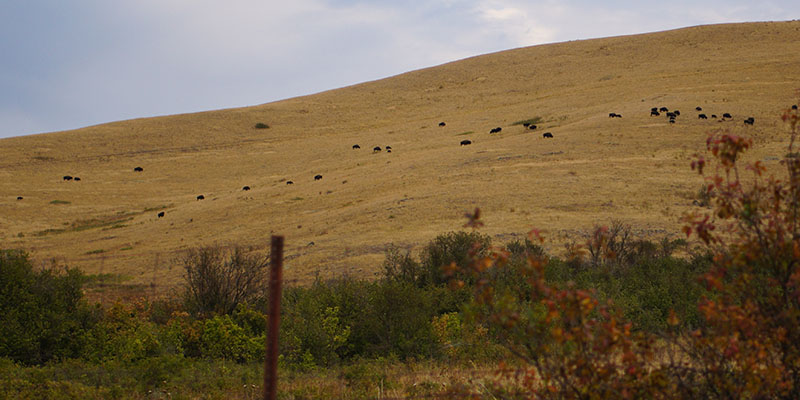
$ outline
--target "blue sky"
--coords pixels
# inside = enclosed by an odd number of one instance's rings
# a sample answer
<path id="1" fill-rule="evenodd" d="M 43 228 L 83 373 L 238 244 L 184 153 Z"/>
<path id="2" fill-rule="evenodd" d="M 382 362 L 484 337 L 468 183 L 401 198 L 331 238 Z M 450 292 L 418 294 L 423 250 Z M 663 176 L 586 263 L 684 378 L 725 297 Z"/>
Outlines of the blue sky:
<path id="1" fill-rule="evenodd" d="M 253 105 L 323 91 L 490 52 L 552 42 L 648 32 L 713 23 L 800 19 L 796 0 L 750 1 L 626 1 L 416 0 L 411 1 L 307 0 L 6 0 L 0 6 L 0 138 L 76 128 L 118 120 Z"/>

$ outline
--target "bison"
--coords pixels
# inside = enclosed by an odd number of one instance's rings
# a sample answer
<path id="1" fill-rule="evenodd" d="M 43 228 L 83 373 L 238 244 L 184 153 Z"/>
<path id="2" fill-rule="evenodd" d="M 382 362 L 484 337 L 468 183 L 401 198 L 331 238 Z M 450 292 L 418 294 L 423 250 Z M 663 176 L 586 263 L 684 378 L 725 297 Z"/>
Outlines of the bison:
<path id="1" fill-rule="evenodd" d="M 702 111 L 702 107 L 698 106 L 694 109 L 697 111 Z"/>
<path id="2" fill-rule="evenodd" d="M 204 195 L 200 194 L 202 195 L 199 195 L 195 198 L 198 200 L 203 200 L 205 199 Z"/>
<path id="3" fill-rule="evenodd" d="M 143 168 L 139 166 L 138 166 L 134 168 L 134 172 L 143 172 Z"/>
<path id="4" fill-rule="evenodd" d="M 245 186 L 241 189 L 244 191 L 249 191 L 251 188 L 249 186 Z"/>
<path id="5" fill-rule="evenodd" d="M 703 113 L 702 113 L 698 115 L 698 118 L 701 119 L 708 119 L 707 115 Z"/>
<path id="6" fill-rule="evenodd" d="M 658 111 L 663 112 L 667 112 L 670 110 L 666 107 L 662 107 L 658 109 L 660 110 Z"/>
<path id="7" fill-rule="evenodd" d="M 23 200 L 23 197 L 22 196 L 18 196 L 17 199 L 18 200 Z"/>
<path id="8" fill-rule="evenodd" d="M 657 110 L 651 110 L 650 116 L 660 116 L 660 112 Z"/>
<path id="9" fill-rule="evenodd" d="M 322 175 L 318 174 L 319 175 L 315 175 L 314 178 L 315 181 L 320 180 L 322 179 Z"/>
<path id="10" fill-rule="evenodd" d="M 165 212 L 163 210 L 161 213 L 160 211 L 157 215 L 158 218 L 161 218 L 165 216 Z"/>
<path id="11" fill-rule="evenodd" d="M 750 117 L 744 120 L 744 124 L 751 125 L 751 126 L 754 125 L 754 117 Z"/>
<path id="12" fill-rule="evenodd" d="M 361 148 L 360 145 L 356 144 L 352 146 L 352 149 L 359 149 Z"/>
<path id="13" fill-rule="evenodd" d="M 553 134 L 549 132 L 546 132 L 543 134 L 543 138 L 553 138 Z"/>
<path id="14" fill-rule="evenodd" d="M 70 181 L 74 178 L 72 176 L 66 175 L 61 178 L 65 181 Z"/>
<path id="15" fill-rule="evenodd" d="M 445 122 L 441 122 L 438 124 L 441 128 L 442 127 L 446 126 L 446 123 Z"/>
<path id="16" fill-rule="evenodd" d="M 76 176 L 76 177 L 73 178 L 74 181 L 80 181 L 81 179 L 81 178 Z"/>
<path id="17" fill-rule="evenodd" d="M 532 124 L 528 126 L 528 129 L 533 130 L 537 129 L 537 125 Z"/>
<path id="18" fill-rule="evenodd" d="M 373 149 L 373 153 L 382 151 L 381 147 L 379 146 L 375 146 Z"/>
<path id="19" fill-rule="evenodd" d="M 285 183 L 288 185 L 293 185 L 294 183 L 294 182 L 290 180 Z"/>
<path id="20" fill-rule="evenodd" d="M 723 119 L 732 119 L 732 115 L 729 113 L 724 113 L 722 116 Z"/>
<path id="21" fill-rule="evenodd" d="M 491 133 L 489 134 L 497 133 L 501 132 L 502 128 L 501 127 L 497 127 L 492 129 L 491 129 L 489 133 Z"/>
<path id="22" fill-rule="evenodd" d="M 460 143 L 461 146 L 463 146 L 472 144 L 471 140 L 462 140 Z"/>

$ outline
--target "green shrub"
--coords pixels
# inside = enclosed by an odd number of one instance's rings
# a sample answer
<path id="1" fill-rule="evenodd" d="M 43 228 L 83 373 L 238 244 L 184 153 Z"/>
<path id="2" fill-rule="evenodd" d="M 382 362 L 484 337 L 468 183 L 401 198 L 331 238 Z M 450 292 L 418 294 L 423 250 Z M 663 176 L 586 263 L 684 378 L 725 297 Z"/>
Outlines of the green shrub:
<path id="1" fill-rule="evenodd" d="M 262 122 L 259 122 L 254 125 L 255 129 L 268 129 L 269 127 L 270 126 Z"/>
<path id="2" fill-rule="evenodd" d="M 24 364 L 40 364 L 55 358 L 75 357 L 81 354 L 84 345 L 83 336 L 97 321 L 97 311 L 85 303 L 81 287 L 84 277 L 77 269 L 64 269 L 54 266 L 38 271 L 34 270 L 26 253 L 12 250 L 0 250 L 0 357 L 6 357 Z"/>
<path id="3" fill-rule="evenodd" d="M 230 315 L 219 315 L 205 321 L 200 339 L 202 353 L 205 357 L 230 360 L 238 362 L 245 362 L 263 359 L 266 340 L 265 335 L 255 336 L 248 335 L 245 329 L 235 323 Z"/>

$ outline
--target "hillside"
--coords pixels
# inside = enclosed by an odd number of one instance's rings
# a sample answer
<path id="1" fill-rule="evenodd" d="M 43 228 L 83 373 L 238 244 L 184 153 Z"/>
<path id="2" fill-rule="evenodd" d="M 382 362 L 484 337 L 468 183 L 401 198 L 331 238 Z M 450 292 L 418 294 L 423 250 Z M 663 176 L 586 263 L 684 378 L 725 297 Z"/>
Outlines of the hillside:
<path id="1" fill-rule="evenodd" d="M 131 284 L 152 284 L 164 289 L 180 282 L 181 272 L 174 260 L 184 249 L 211 244 L 240 244 L 266 247 L 271 233 L 286 235 L 286 278 L 303 283 L 317 275 L 370 278 L 378 274 L 387 243 L 415 250 L 439 233 L 462 228 L 465 212 L 481 207 L 487 233 L 505 241 L 537 227 L 547 231 L 552 251 L 559 252 L 564 241 L 595 224 L 620 219 L 644 235 L 677 234 L 702 180 L 688 168 L 692 154 L 703 150 L 708 131 L 720 128 L 755 136 L 757 147 L 748 155 L 774 168 L 788 141 L 778 115 L 796 100 L 800 81 L 800 21 L 702 26 L 663 32 L 535 46 L 494 53 L 327 92 L 252 107 L 117 122 L 75 130 L 0 140 L 0 248 L 26 248 L 41 262 L 53 258 L 91 273 L 118 274 Z M 672 125 L 665 117 L 650 117 L 650 108 L 663 106 L 683 112 Z M 699 105 L 707 115 L 731 113 L 732 120 L 697 119 Z M 513 122 L 540 117 L 535 132 Z M 393 151 L 373 153 L 372 147 L 388 145 Z M 79 176 L 80 182 L 61 180 L 64 175 Z M 747 127 L 742 120 L 753 116 L 756 124 Z M 268 123 L 269 129 L 254 129 L 257 122 Z M 553 139 L 543 139 L 542 132 L 553 132 Z M 608 118 L 612 111 L 624 118 Z"/>

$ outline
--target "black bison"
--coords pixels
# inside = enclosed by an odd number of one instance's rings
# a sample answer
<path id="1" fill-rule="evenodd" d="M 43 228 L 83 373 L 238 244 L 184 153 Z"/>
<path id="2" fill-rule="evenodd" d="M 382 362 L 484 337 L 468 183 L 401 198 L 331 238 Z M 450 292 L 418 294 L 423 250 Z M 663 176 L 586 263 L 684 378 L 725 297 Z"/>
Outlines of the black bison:
<path id="1" fill-rule="evenodd" d="M 285 183 L 288 185 L 293 185 L 294 183 L 294 182 L 290 180 Z"/>
<path id="2" fill-rule="evenodd" d="M 322 175 L 318 174 L 319 175 L 315 175 L 314 178 L 315 181 L 320 180 L 322 179 Z"/>
<path id="3" fill-rule="evenodd" d="M 674 124 L 676 122 L 674 118 L 670 118 L 669 120 L 669 124 L 670 123 Z"/>
<path id="4" fill-rule="evenodd" d="M 381 147 L 380 146 L 376 146 L 373 148 L 373 152 L 378 152 L 382 151 Z"/>
<path id="5" fill-rule="evenodd" d="M 245 186 L 241 189 L 244 191 L 249 191 L 251 188 L 249 186 Z"/>
<path id="6" fill-rule="evenodd" d="M 138 166 L 134 168 L 134 172 L 142 172 L 143 170 L 143 168 L 139 166 Z"/>
<path id="7" fill-rule="evenodd" d="M 203 200 L 205 199 L 204 195 L 200 194 L 202 195 L 199 195 L 195 198 L 198 200 Z"/>
<path id="8" fill-rule="evenodd" d="M 352 149 L 359 149 L 361 148 L 360 145 L 356 144 L 352 146 Z"/>
<path id="9" fill-rule="evenodd" d="M 18 196 L 17 199 L 18 200 L 23 200 L 23 197 L 22 196 Z"/>
<path id="10" fill-rule="evenodd" d="M 445 122 L 441 122 L 438 124 L 441 128 L 442 127 L 446 126 L 446 123 Z"/>
<path id="11" fill-rule="evenodd" d="M 76 176 L 76 177 L 73 178 L 75 182 L 76 181 L 80 181 L 81 179 L 81 178 Z"/>
<path id="12" fill-rule="evenodd" d="M 501 127 L 497 127 L 492 129 L 491 129 L 489 133 L 491 133 L 489 134 L 497 133 L 501 132 L 502 128 Z"/>
<path id="13" fill-rule="evenodd" d="M 657 110 L 651 110 L 650 116 L 660 116 L 660 112 Z"/>
<path id="14" fill-rule="evenodd" d="M 658 111 L 663 112 L 667 112 L 670 110 L 666 107 L 662 107 L 658 109 L 660 110 Z"/>
<path id="15" fill-rule="evenodd" d="M 160 211 L 157 215 L 158 218 L 161 218 L 165 216 L 165 212 L 163 210 L 161 213 Z"/>
<path id="16" fill-rule="evenodd" d="M 609 113 L 609 118 L 622 118 L 622 116 L 621 114 L 613 113 Z"/>
<path id="17" fill-rule="evenodd" d="M 527 128 L 532 124 L 529 122 L 524 122 L 522 125 L 526 128 Z"/>
<path id="18" fill-rule="evenodd" d="M 387 150 L 391 150 L 393 148 L 390 146 L 385 146 L 386 151 Z"/>
<path id="19" fill-rule="evenodd" d="M 701 119 L 708 119 L 707 115 L 703 113 L 702 113 L 698 115 L 698 118 Z"/>
<path id="20" fill-rule="evenodd" d="M 716 114 L 712 114 L 711 117 L 712 119 L 716 119 L 717 117 L 717 115 Z"/>
<path id="21" fill-rule="evenodd" d="M 791 108 L 793 110 L 798 110 L 798 105 L 792 105 Z"/>
<path id="22" fill-rule="evenodd" d="M 72 176 L 66 175 L 61 178 L 65 181 L 70 181 L 74 178 Z"/>
<path id="23" fill-rule="evenodd" d="M 462 140 L 460 143 L 461 146 L 463 146 L 472 144 L 471 140 Z"/>
<path id="24" fill-rule="evenodd" d="M 653 111 L 658 111 L 658 107 L 652 107 L 651 109 L 651 113 Z"/>
<path id="25" fill-rule="evenodd" d="M 698 106 L 694 109 L 697 111 L 702 111 L 702 107 Z"/>
<path id="26" fill-rule="evenodd" d="M 533 130 L 537 129 L 537 125 L 532 124 L 528 126 L 528 129 Z"/>
<path id="27" fill-rule="evenodd" d="M 754 117 L 750 117 L 744 120 L 744 122 L 745 124 L 750 125 L 754 125 Z"/>
<path id="28" fill-rule="evenodd" d="M 543 134 L 543 138 L 553 138 L 553 134 L 549 132 L 546 132 Z"/>
<path id="29" fill-rule="evenodd" d="M 723 119 L 731 119 L 732 117 L 733 116 L 729 113 L 724 113 L 722 116 Z"/>
<path id="30" fill-rule="evenodd" d="M 678 110 L 674 110 L 673 112 L 676 116 L 680 116 L 680 111 Z"/>
<path id="31" fill-rule="evenodd" d="M 676 114 L 672 112 L 667 112 L 666 115 L 668 118 L 673 119 L 677 117 L 677 114 Z"/>

